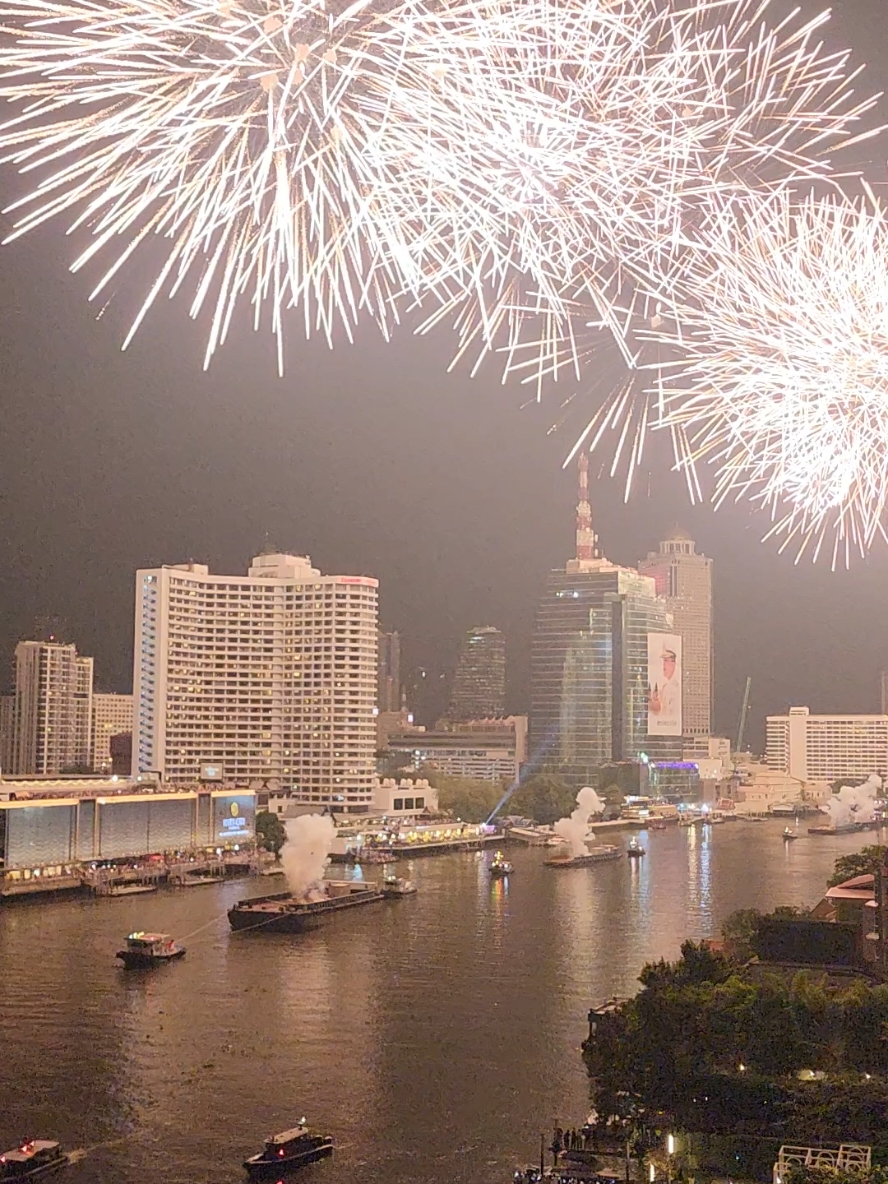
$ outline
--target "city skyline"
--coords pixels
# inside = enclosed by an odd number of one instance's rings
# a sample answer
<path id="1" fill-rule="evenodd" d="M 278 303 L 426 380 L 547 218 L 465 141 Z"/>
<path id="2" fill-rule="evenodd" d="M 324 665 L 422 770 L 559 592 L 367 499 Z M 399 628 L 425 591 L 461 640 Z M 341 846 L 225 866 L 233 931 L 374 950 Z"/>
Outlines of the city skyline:
<path id="1" fill-rule="evenodd" d="M 883 661 L 867 652 L 871 671 L 846 681 L 846 692 L 837 693 L 838 682 L 832 687 L 822 685 L 818 694 L 810 662 L 804 664 L 810 668 L 796 678 L 797 671 L 789 671 L 783 698 L 768 695 L 768 680 L 756 679 L 754 669 L 752 700 L 747 736 L 752 735 L 754 746 L 764 751 L 765 716 L 785 711 L 797 703 L 809 701 L 813 709 L 828 712 L 871 712 L 880 710 L 880 677 Z M 743 639 L 724 627 L 729 614 L 722 615 L 720 584 L 720 560 L 717 541 L 704 543 L 709 558 L 715 558 L 715 590 L 713 599 L 719 605 L 715 647 L 718 656 L 713 734 L 735 735 L 743 681 L 742 668 L 735 665 L 731 680 L 737 704 L 724 703 L 725 651 L 736 650 Z M 131 665 L 132 641 L 131 615 L 117 631 L 123 634 L 122 647 L 111 653 L 102 643 L 91 647 L 80 639 L 89 632 L 79 628 L 76 615 L 68 631 L 81 651 L 96 656 L 96 688 L 119 693 L 129 693 L 130 686 L 125 673 L 109 674 Z M 523 636 L 506 630 L 509 653 L 507 676 L 506 709 L 511 713 L 529 710 L 529 643 L 532 620 L 532 611 L 524 613 L 528 631 Z M 403 681 L 421 664 L 421 655 L 428 652 L 428 637 L 424 637 L 421 629 L 409 632 L 395 623 L 401 638 L 402 650 L 401 667 Z M 438 664 L 428 666 L 433 675 L 452 673 L 455 668 L 461 631 L 455 627 L 445 639 L 437 639 Z M 605 483 L 592 481 L 592 495 L 596 508 L 596 521 L 604 519 L 608 533 L 613 529 L 606 523 L 615 517 L 613 505 L 606 495 L 596 500 L 596 493 L 607 493 Z M 677 518 L 683 524 L 696 520 L 695 536 L 705 539 L 709 533 L 704 511 L 695 506 Z M 391 602 L 394 587 L 381 581 L 380 596 L 380 626 L 392 627 L 392 615 L 386 613 L 386 604 Z M 632 567 L 636 563 L 624 541 L 622 546 L 617 531 L 615 546 L 608 542 L 608 550 L 620 555 L 619 562 Z M 791 566 L 783 575 L 803 595 L 807 572 Z M 566 535 L 565 547 L 569 549 L 570 509 L 568 504 L 560 508 L 558 527 Z M 33 632 L 33 605 L 25 609 L 24 638 Z M 858 582 L 854 573 L 836 572 L 831 578 L 839 583 Z M 564 499 L 571 499 L 572 465 L 565 475 Z M 854 623 L 844 617 L 835 622 L 840 629 Z M 622 508 L 627 517 L 638 519 L 631 506 Z M 665 538 L 676 531 L 665 526 L 659 537 Z M 42 602 L 43 610 L 52 614 L 55 604 Z M 632 537 L 648 537 L 650 533 L 641 528 Z M 645 549 L 654 549 L 655 541 L 640 544 Z M 14 635 L 9 645 L 10 658 L 16 643 Z M 798 620 L 792 622 L 793 632 L 800 633 Z M 603 514 L 598 511 L 599 501 L 604 508 Z M 545 576 L 541 571 L 540 590 Z M 7 618 L 0 626 L 10 626 Z M 721 703 L 718 683 L 721 677 Z M 755 617 L 751 607 L 747 616 Z M 467 618 L 474 619 L 469 608 Z"/>

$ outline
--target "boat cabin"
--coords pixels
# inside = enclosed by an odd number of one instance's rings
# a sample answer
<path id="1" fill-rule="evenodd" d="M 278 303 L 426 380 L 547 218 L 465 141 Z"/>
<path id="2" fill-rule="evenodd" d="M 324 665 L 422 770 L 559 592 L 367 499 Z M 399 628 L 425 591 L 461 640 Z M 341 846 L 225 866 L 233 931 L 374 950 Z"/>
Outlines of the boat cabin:
<path id="1" fill-rule="evenodd" d="M 60 1145 L 57 1141 L 39 1140 L 26 1140 L 17 1148 L 0 1155 L 0 1180 L 13 1180 L 26 1177 L 39 1169 L 64 1158 Z"/>
<path id="2" fill-rule="evenodd" d="M 169 952 L 173 949 L 174 943 L 170 935 L 153 933 L 135 932 L 126 937 L 126 946 L 129 951 L 150 956 L 159 956 Z"/>
<path id="3" fill-rule="evenodd" d="M 283 1155 L 290 1144 L 305 1138 L 310 1134 L 306 1125 L 300 1124 L 299 1126 L 272 1136 L 265 1141 L 266 1153 L 273 1155 Z"/>

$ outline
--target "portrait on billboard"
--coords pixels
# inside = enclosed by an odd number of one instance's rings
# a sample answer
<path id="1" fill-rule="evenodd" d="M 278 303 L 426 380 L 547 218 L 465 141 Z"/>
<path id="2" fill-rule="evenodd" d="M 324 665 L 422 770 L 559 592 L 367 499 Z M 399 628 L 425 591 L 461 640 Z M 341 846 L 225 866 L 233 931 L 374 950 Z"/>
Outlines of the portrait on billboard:
<path id="1" fill-rule="evenodd" d="M 660 633 L 648 633 L 648 735 L 682 736 L 682 697 L 681 690 L 682 668 L 682 644 L 680 636 Z"/>

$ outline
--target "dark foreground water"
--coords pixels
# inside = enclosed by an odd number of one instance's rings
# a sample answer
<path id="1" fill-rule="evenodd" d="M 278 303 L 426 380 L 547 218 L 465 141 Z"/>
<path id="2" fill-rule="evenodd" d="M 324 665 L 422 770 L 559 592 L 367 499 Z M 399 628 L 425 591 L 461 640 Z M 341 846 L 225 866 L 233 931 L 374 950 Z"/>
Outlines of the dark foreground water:
<path id="1" fill-rule="evenodd" d="M 516 872 L 508 884 L 488 879 L 489 852 L 422 859 L 398 869 L 418 881 L 419 895 L 344 913 L 314 933 L 294 938 L 230 933 L 224 911 L 236 898 L 280 889 L 279 879 L 166 891 L 143 897 L 0 906 L 0 1143 L 10 1147 L 21 1135 L 51 1136 L 84 1153 L 65 1175 L 66 1184 L 193 1184 L 242 1180 L 241 1160 L 260 1147 L 264 1135 L 306 1117 L 337 1139 L 336 1158 L 301 1173 L 304 1184 L 507 1181 L 515 1160 L 534 1160 L 540 1130 L 581 1123 L 587 1110 L 587 1081 L 580 1055 L 588 1007 L 612 995 L 628 994 L 644 961 L 677 953 L 681 940 L 717 934 L 721 922 L 734 908 L 818 901 L 835 857 L 872 841 L 870 836 L 809 837 L 784 845 L 779 822 L 650 833 L 647 858 L 567 871 L 545 869 L 541 850 L 510 849 Z M 185 960 L 152 972 L 124 973 L 113 960 L 124 934 L 134 929 L 162 930 L 189 940 Z M 624 845 L 629 832 L 617 831 L 609 840 Z"/>

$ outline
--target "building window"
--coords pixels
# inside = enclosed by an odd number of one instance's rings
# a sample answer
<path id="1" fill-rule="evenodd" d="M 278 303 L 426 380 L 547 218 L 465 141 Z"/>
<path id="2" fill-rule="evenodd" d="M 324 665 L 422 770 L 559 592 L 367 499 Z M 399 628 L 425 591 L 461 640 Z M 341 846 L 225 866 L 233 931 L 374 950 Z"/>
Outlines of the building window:
<path id="1" fill-rule="evenodd" d="M 404 807 L 406 810 L 410 810 L 414 809 L 414 798 L 406 798 L 404 801 Z"/>
<path id="2" fill-rule="evenodd" d="M 415 800 L 416 809 L 423 809 L 425 805 L 424 797 L 417 797 Z"/>
<path id="3" fill-rule="evenodd" d="M 404 809 L 404 798 L 395 798 L 393 801 L 393 811 L 399 811 Z"/>

